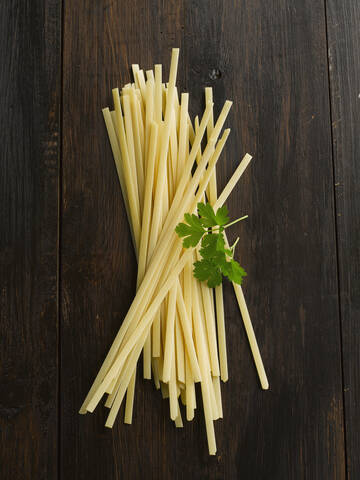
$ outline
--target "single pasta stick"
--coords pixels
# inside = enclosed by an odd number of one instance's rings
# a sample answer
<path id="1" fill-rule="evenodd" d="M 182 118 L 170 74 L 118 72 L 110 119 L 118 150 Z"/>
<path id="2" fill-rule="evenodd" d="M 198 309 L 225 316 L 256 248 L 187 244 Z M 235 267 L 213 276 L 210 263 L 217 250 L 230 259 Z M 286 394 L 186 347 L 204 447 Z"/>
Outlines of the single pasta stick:
<path id="1" fill-rule="evenodd" d="M 160 153 L 161 143 L 162 142 L 158 141 L 157 148 L 156 156 L 155 169 L 155 177 L 153 190 L 152 194 L 153 200 L 154 202 L 156 186 L 156 181 L 158 177 L 158 165 Z M 164 125 L 162 121 L 159 123 L 155 122 L 158 124 L 159 133 L 158 136 L 159 140 L 161 137 Z"/>
<path id="2" fill-rule="evenodd" d="M 161 309 L 162 309 L 161 316 L 161 354 L 163 355 L 164 350 L 165 346 L 165 338 L 166 332 L 167 316 L 168 306 L 169 296 L 169 292 L 163 302 Z"/>
<path id="3" fill-rule="evenodd" d="M 179 384 L 180 388 L 180 398 L 183 405 L 186 406 L 186 397 L 185 388 L 181 388 L 181 385 L 183 385 L 183 384 Z"/>
<path id="4" fill-rule="evenodd" d="M 209 387 L 208 375 L 207 373 L 209 365 L 207 362 L 206 357 L 205 338 L 202 324 L 199 304 L 199 300 L 200 292 L 199 293 L 197 282 L 194 282 L 194 286 L 198 290 L 196 295 L 194 295 L 193 309 L 194 321 L 194 328 L 197 346 L 199 354 L 199 360 L 202 376 L 201 387 L 203 402 L 204 413 L 208 445 L 210 455 L 215 455 L 216 451 L 216 444 L 213 420 L 211 401 Z"/>
<path id="5" fill-rule="evenodd" d="M 144 135 L 143 128 L 144 123 L 146 114 L 144 104 L 142 100 L 142 98 L 141 91 L 138 89 L 134 89 L 135 96 L 138 102 L 138 115 L 140 120 L 139 125 L 140 130 L 140 134 Z"/>
<path id="6" fill-rule="evenodd" d="M 124 423 L 129 424 L 133 423 L 132 422 L 133 408 L 134 399 L 134 395 L 136 379 L 136 370 L 135 370 L 131 378 L 126 394 L 125 414 L 124 419 Z"/>
<path id="7" fill-rule="evenodd" d="M 141 236 L 140 239 L 139 258 L 138 269 L 138 286 L 140 285 L 145 274 L 147 259 L 148 245 L 150 230 L 152 203 L 152 194 L 154 178 L 158 132 L 158 125 L 152 121 L 150 129 L 151 134 L 150 141 L 148 159 L 147 172 L 145 184 L 144 201 Z"/>
<path id="8" fill-rule="evenodd" d="M 157 64 L 156 66 L 155 64 L 155 121 L 159 123 L 162 121 L 162 66 L 161 64 Z"/>
<path id="9" fill-rule="evenodd" d="M 213 206 L 214 210 L 216 210 L 225 203 L 232 190 L 242 175 L 249 164 L 253 156 L 246 154 L 242 160 L 229 181 Z"/>
<path id="10" fill-rule="evenodd" d="M 187 307 L 187 311 L 190 319 L 192 320 L 193 318 L 192 312 L 193 308 L 193 301 L 192 297 L 196 294 L 196 291 L 193 292 L 193 283 L 195 279 L 192 272 L 192 266 L 194 262 L 194 254 L 193 254 L 190 261 L 185 265 L 184 270 L 184 300 Z M 190 367 L 188 356 L 186 354 L 186 384 L 187 406 L 187 420 L 191 420 L 194 415 L 194 410 L 196 407 L 196 399 L 195 386 L 193 376 Z M 192 321 L 189 322 L 192 328 Z"/>
<path id="11" fill-rule="evenodd" d="M 160 356 L 161 334 L 161 308 L 160 308 L 155 317 L 153 322 L 152 329 L 152 356 L 154 357 L 158 357 Z"/>
<path id="12" fill-rule="evenodd" d="M 154 383 L 157 390 L 160 389 L 160 383 L 159 378 L 160 380 L 159 371 L 159 358 L 152 358 L 152 364 Z"/>
<path id="13" fill-rule="evenodd" d="M 184 343 L 179 319 L 177 315 L 175 317 L 175 332 L 176 354 L 177 376 L 177 380 L 185 385 L 185 358 Z"/>
<path id="14" fill-rule="evenodd" d="M 187 121 L 189 129 L 189 141 L 191 145 L 192 146 L 194 142 L 195 138 L 195 134 L 190 117 L 189 115 L 188 117 L 188 121 Z"/>
<path id="15" fill-rule="evenodd" d="M 139 84 L 137 74 L 138 73 L 140 69 L 138 64 L 132 64 L 132 71 L 135 83 L 136 88 L 139 88 Z"/>
<path id="16" fill-rule="evenodd" d="M 119 390 L 120 385 L 121 381 L 121 375 L 119 374 L 116 380 L 115 386 L 114 387 L 111 393 L 110 392 L 104 404 L 106 408 L 111 408 L 118 390 Z"/>
<path id="17" fill-rule="evenodd" d="M 207 191 L 207 195 L 210 203 L 214 203 L 217 198 L 217 190 L 216 173 L 216 169 L 210 179 Z M 209 141 L 214 128 L 214 124 L 213 113 L 210 117 L 207 127 L 207 138 Z M 205 102 L 213 102 L 213 93 L 211 87 L 205 87 Z"/>
<path id="18" fill-rule="evenodd" d="M 151 213 L 152 195 L 152 191 L 154 179 L 154 168 L 155 164 L 158 128 L 156 124 L 152 122 L 151 129 L 151 134 L 149 150 L 147 174 L 146 179 L 144 197 L 143 219 L 140 243 L 139 261 L 138 268 L 138 280 L 137 285 L 140 286 L 145 273 L 146 264 L 148 256 L 148 243 L 150 228 Z M 143 355 L 143 375 L 145 379 L 151 379 L 151 337 L 149 336 L 146 340 Z"/>
<path id="19" fill-rule="evenodd" d="M 176 130 L 177 136 L 179 131 L 180 117 L 180 107 L 178 91 L 177 87 L 175 87 L 175 91 L 174 106 L 176 122 Z"/>
<path id="20" fill-rule="evenodd" d="M 118 378 L 114 378 L 110 385 L 109 386 L 106 391 L 106 393 L 111 394 L 113 391 L 116 385 L 117 379 Z"/>
<path id="21" fill-rule="evenodd" d="M 154 78 L 154 73 L 152 69 L 148 69 L 150 70 L 146 70 L 146 76 L 147 80 L 150 80 L 155 81 Z"/>
<path id="22" fill-rule="evenodd" d="M 195 388 L 194 381 L 190 366 L 188 355 L 186 353 L 185 358 L 185 367 L 186 389 L 186 415 L 188 422 L 194 418 L 195 400 Z M 188 318 L 192 320 L 192 262 L 187 262 L 184 268 L 184 302 L 186 306 Z M 190 328 L 192 328 L 192 323 L 190 320 Z"/>
<path id="23" fill-rule="evenodd" d="M 197 187 L 197 182 L 192 182 L 188 186 L 184 195 L 184 205 L 169 223 L 167 231 L 164 231 L 163 238 L 159 245 L 158 253 L 154 257 L 146 273 L 146 281 L 143 281 L 116 336 L 110 349 L 80 409 L 80 413 L 86 413 L 91 402 L 95 407 L 102 395 L 108 385 L 107 384 L 104 390 L 105 378 L 109 373 L 109 366 L 117 372 L 119 363 L 121 365 L 121 359 L 117 358 L 116 362 L 116 366 L 112 364 L 128 328 L 136 315 L 142 315 L 147 306 L 151 296 L 155 288 L 155 278 L 159 278 L 162 272 L 162 268 L 167 260 L 170 252 L 176 239 L 174 235 L 174 228 L 184 212 L 188 210 L 187 206 Z M 224 145 L 230 130 L 226 129 L 222 138 L 219 142 L 211 159 L 214 162 L 209 162 L 209 166 L 199 186 L 197 194 L 194 201 L 195 205 L 207 187 L 207 183 Z M 172 276 L 168 279 L 168 283 L 160 291 L 156 297 L 156 302 L 161 298 L 160 303 L 169 289 L 176 280 L 176 275 L 180 273 L 185 263 L 190 257 L 185 254 L 179 261 L 175 267 Z M 204 120 L 204 131 L 207 123 L 206 115 L 207 109 L 204 114 L 199 131 L 195 138 L 192 150 L 189 156 L 188 163 L 189 163 L 193 150 L 197 151 L 196 148 L 196 142 L 200 142 L 199 138 L 202 128 L 202 124 Z M 205 153 L 195 172 L 194 177 L 200 178 L 207 161 Z M 146 317 L 146 321 L 151 321 L 156 311 L 153 311 L 155 302 L 153 300 Z M 178 241 L 178 253 L 182 249 Z M 145 323 L 144 317 L 141 322 Z M 174 201 L 171 208 L 174 208 Z M 183 177 L 185 180 L 185 171 Z M 109 384 L 112 379 L 111 375 Z"/>
<path id="24" fill-rule="evenodd" d="M 202 156 L 201 147 L 201 145 L 196 156 L 196 160 L 197 164 L 199 164 L 201 160 Z M 199 118 L 200 117 L 196 116 L 194 121 L 195 129 L 196 134 L 199 130 Z M 211 114 L 209 119 L 209 123 L 213 115 Z M 210 111 L 212 112 L 212 110 Z M 187 126 L 188 128 L 188 125 Z M 208 131 L 208 128 L 207 129 Z M 189 129 L 188 130 L 189 132 Z"/>
<path id="25" fill-rule="evenodd" d="M 191 325 L 190 319 L 188 318 L 184 301 L 182 294 L 182 291 L 178 280 L 177 293 L 177 307 L 180 321 L 184 337 L 186 349 L 190 363 L 190 365 L 194 380 L 196 382 L 200 381 L 201 377 L 198 361 L 192 336 Z"/>
<path id="26" fill-rule="evenodd" d="M 153 218 L 152 227 L 149 240 L 149 244 L 148 255 L 149 259 L 150 259 L 156 246 L 158 231 L 155 224 L 157 218 L 161 219 L 166 217 L 168 210 L 169 206 L 168 201 L 168 191 L 167 180 L 168 176 L 165 173 L 165 182 L 162 194 L 162 199 L 161 203 L 162 209 L 162 214 L 159 214 L 155 219 L 153 213 Z M 161 313 L 160 309 L 157 313 L 153 322 L 152 331 L 152 357 L 159 357 L 160 353 L 161 331 Z M 154 202 L 158 195 L 158 188 L 162 189 L 162 184 L 161 179 L 157 179 L 159 180 L 156 185 L 155 197 Z M 160 171 L 158 168 L 158 176 Z M 164 167 L 166 170 L 166 163 Z M 156 208 L 154 203 L 154 210 Z"/>
<path id="27" fill-rule="evenodd" d="M 162 382 L 168 383 L 170 379 L 171 371 L 171 364 L 174 354 L 174 343 L 173 341 L 174 335 L 176 308 L 177 286 L 177 282 L 170 290 L 168 303 L 167 316 L 166 332 L 164 352 L 164 358 L 163 369 Z"/>
<path id="28" fill-rule="evenodd" d="M 208 379 L 209 387 L 211 402 L 212 412 L 213 420 L 218 420 L 220 417 L 216 396 L 213 383 L 212 380 L 213 377 L 208 373 Z"/>
<path id="29" fill-rule="evenodd" d="M 141 146 L 141 142 L 139 128 L 139 123 L 137 103 L 138 103 L 137 99 L 133 90 L 131 88 L 130 92 L 131 112 L 134 143 L 135 156 L 138 185 L 140 205 L 141 210 L 143 205 L 144 185 L 144 173 L 143 156 Z"/>
<path id="30" fill-rule="evenodd" d="M 193 377 L 190 366 L 190 364 L 187 353 L 185 355 L 185 395 L 186 413 L 186 417 L 188 421 L 193 420 L 194 416 L 195 405 L 194 401 L 195 397 L 195 385 Z M 198 351 L 197 354 L 198 356 Z"/>
<path id="31" fill-rule="evenodd" d="M 173 190 L 172 194 L 170 198 L 170 204 L 172 202 L 177 185 L 177 168 L 178 148 L 177 133 L 176 128 L 176 124 L 175 111 L 173 111 L 172 117 L 172 121 L 170 133 L 170 147 L 171 167 L 171 171 L 173 182 Z"/>
<path id="32" fill-rule="evenodd" d="M 217 376 L 212 379 L 215 395 L 217 406 L 219 417 L 219 418 L 223 418 L 222 400 L 221 395 L 221 391 L 220 378 Z"/>
<path id="33" fill-rule="evenodd" d="M 176 419 L 179 413 L 179 407 L 177 398 L 176 377 L 176 363 L 175 356 L 173 356 L 171 364 L 171 372 L 169 384 L 170 414 L 171 419 L 174 420 Z M 175 342 L 175 338 L 173 338 L 173 342 Z"/>
<path id="34" fill-rule="evenodd" d="M 119 89 L 112 89 L 118 130 L 118 136 L 120 147 L 122 163 L 126 188 L 134 231 L 140 240 L 141 221 L 140 218 L 140 207 L 138 189 L 136 175 L 136 170 L 134 171 L 130 160 L 125 132 L 124 123 L 120 102 Z"/>
<path id="35" fill-rule="evenodd" d="M 141 93 L 142 101 L 143 102 L 147 101 L 146 100 L 146 85 L 145 78 L 143 70 L 138 70 L 134 76 L 137 80 L 138 87 Z"/>
<path id="36" fill-rule="evenodd" d="M 144 346 L 143 353 L 143 378 L 146 379 L 151 379 L 151 360 L 152 356 L 151 343 L 151 335 L 150 332 L 146 339 Z"/>
<path id="37" fill-rule="evenodd" d="M 152 332 L 153 345 L 152 346 L 152 353 L 154 357 L 159 357 L 161 349 L 161 330 L 162 318 L 165 314 L 165 306 L 163 302 L 157 315 L 154 320 Z M 165 187 L 163 192 L 163 196 L 162 207 L 163 207 L 162 218 L 166 218 L 169 208 L 169 191 L 168 182 L 169 176 L 168 171 L 165 177 Z M 167 164 L 165 164 L 165 168 L 167 169 Z"/>
<path id="38" fill-rule="evenodd" d="M 168 177 L 167 160 L 168 154 L 169 150 L 168 149 L 164 166 L 165 172 L 165 181 L 163 185 L 163 193 L 162 210 L 162 214 L 160 220 L 160 224 L 162 227 L 162 222 L 164 218 L 166 218 L 167 215 L 169 210 L 169 194 L 168 181 L 169 175 Z M 155 209 L 155 204 L 154 207 Z"/>
<path id="39" fill-rule="evenodd" d="M 233 283 L 235 293 L 241 313 L 244 325 L 247 335 L 253 357 L 259 378 L 262 387 L 265 391 L 269 388 L 269 384 L 259 349 L 254 331 L 241 286 L 237 284 Z"/>
<path id="40" fill-rule="evenodd" d="M 179 136 L 179 147 L 178 151 L 177 172 L 177 184 L 179 184 L 182 172 L 185 164 L 186 158 L 186 152 L 187 130 L 188 104 L 189 98 L 189 93 L 182 93 L 181 96 L 180 119 Z"/>
<path id="41" fill-rule="evenodd" d="M 159 378 L 162 379 L 163 367 L 164 356 L 165 340 L 166 330 L 167 316 L 168 304 L 169 294 L 167 294 L 163 301 L 161 306 L 160 309 L 160 354 L 158 358 L 159 370 Z"/>
<path id="42" fill-rule="evenodd" d="M 156 360 L 158 365 L 159 375 L 159 381 L 160 379 L 160 374 L 162 375 L 163 368 L 163 364 L 164 352 L 163 342 L 161 342 L 160 347 L 160 355 Z M 164 301 L 163 304 L 164 316 L 166 316 L 166 312 L 167 310 L 166 305 L 166 301 Z"/>
<path id="43" fill-rule="evenodd" d="M 145 148 L 145 119 L 146 121 L 145 113 L 145 109 L 142 113 L 141 106 L 141 95 L 140 95 L 139 91 L 135 92 L 139 94 L 135 99 L 135 102 L 138 121 L 138 127 L 140 139 L 140 144 L 142 155 L 142 161 L 144 176 L 145 178 L 145 159 L 146 155 Z"/>
<path id="44" fill-rule="evenodd" d="M 149 148 L 151 128 L 151 123 L 154 117 L 154 83 L 152 79 L 149 79 L 147 83 L 146 90 L 146 106 L 145 129 L 145 160 L 149 152 Z M 146 174 L 148 159 L 144 164 L 145 177 Z"/>
<path id="45" fill-rule="evenodd" d="M 141 207 L 142 203 L 142 197 L 139 186 L 139 174 L 137 171 L 137 163 L 135 155 L 135 145 L 134 141 L 132 120 L 131 109 L 131 105 L 129 95 L 123 95 L 124 119 L 128 152 L 129 160 L 133 174 L 133 178 L 137 180 L 137 188 L 139 197 L 140 211 L 140 217 L 142 213 Z"/>
<path id="46" fill-rule="evenodd" d="M 217 322 L 218 344 L 219 353 L 220 371 L 221 379 L 224 383 L 228 381 L 228 368 L 227 355 L 226 340 L 224 307 L 223 300 L 223 291 L 222 284 L 215 287 L 215 294 L 216 314 Z"/>
<path id="47" fill-rule="evenodd" d="M 181 413 L 180 408 L 178 408 L 179 415 L 178 416 L 175 420 L 175 424 L 176 428 L 181 428 L 183 427 L 183 423 Z"/>
<path id="48" fill-rule="evenodd" d="M 163 400 L 169 398 L 169 391 L 168 384 L 161 381 L 160 383 L 160 387 Z"/>
<path id="49" fill-rule="evenodd" d="M 162 84 L 162 113 L 163 117 L 165 117 L 166 105 L 167 100 L 166 99 L 167 95 L 167 91 L 168 91 L 164 84 Z"/>
<path id="50" fill-rule="evenodd" d="M 172 168 L 171 147 L 171 132 L 170 134 L 170 147 L 168 151 L 167 160 L 167 165 L 168 185 L 168 196 L 169 202 L 168 202 L 170 205 L 174 194 L 175 184 L 175 182 L 173 176 Z M 173 129 L 173 127 L 170 128 Z"/>

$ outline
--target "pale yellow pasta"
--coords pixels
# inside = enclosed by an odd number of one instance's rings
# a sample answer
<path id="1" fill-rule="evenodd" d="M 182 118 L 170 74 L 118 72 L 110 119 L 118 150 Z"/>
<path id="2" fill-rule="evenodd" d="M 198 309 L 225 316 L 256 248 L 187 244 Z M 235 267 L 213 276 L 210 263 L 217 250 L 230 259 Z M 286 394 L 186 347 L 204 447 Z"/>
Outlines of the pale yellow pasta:
<path id="1" fill-rule="evenodd" d="M 197 411 L 195 383 L 200 382 L 201 394 L 209 453 L 214 456 L 216 452 L 214 421 L 224 416 L 220 379 L 228 381 L 224 304 L 221 284 L 214 291 L 193 277 L 193 264 L 199 249 L 183 249 L 181 240 L 175 232 L 176 225 L 183 220 L 185 212 L 196 213 L 197 203 L 207 199 L 215 210 L 222 207 L 252 158 L 246 155 L 219 196 L 217 192 L 216 165 L 230 132 L 228 128 L 220 135 L 232 103 L 226 101 L 215 123 L 213 115 L 213 93 L 211 88 L 205 88 L 205 110 L 200 121 L 195 117 L 194 128 L 189 114 L 189 93 L 182 93 L 180 102 L 176 83 L 179 49 L 173 49 L 168 82 L 164 81 L 162 65 L 158 64 L 144 73 L 137 64 L 132 65 L 134 80 L 123 87 L 120 96 L 118 88 L 113 90 L 114 110 L 104 109 L 103 114 L 118 175 L 138 263 L 137 289 L 135 297 L 107 355 L 80 409 L 80 413 L 92 412 L 106 392 L 105 406 L 110 409 L 105 425 L 109 428 L 113 426 L 126 394 L 124 423 L 132 423 L 137 367 L 142 352 L 144 378 L 153 378 L 156 389 L 161 391 L 162 398 L 169 400 L 169 414 L 178 429 L 183 427 L 182 410 L 186 409 L 186 420 L 191 421 Z M 262 388 L 268 388 L 268 382 L 241 287 L 233 284 Z M 203 152 L 201 147 L 205 134 L 208 138 Z"/>

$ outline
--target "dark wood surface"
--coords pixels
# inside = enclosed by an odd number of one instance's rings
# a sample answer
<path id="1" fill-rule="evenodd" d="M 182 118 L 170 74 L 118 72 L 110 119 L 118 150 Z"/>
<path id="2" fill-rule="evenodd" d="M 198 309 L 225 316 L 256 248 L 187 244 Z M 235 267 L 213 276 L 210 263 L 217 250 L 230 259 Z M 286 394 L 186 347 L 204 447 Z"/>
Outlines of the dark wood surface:
<path id="1" fill-rule="evenodd" d="M 1 161 L 0 186 L 0 378 L 0 479 L 57 479 L 58 465 L 58 306 L 58 206 L 59 184 L 61 55 L 60 48 L 60 20 L 61 6 L 58 0 L 44 2 L 0 2 L 0 154 Z"/>
<path id="2" fill-rule="evenodd" d="M 248 480 L 359 479 L 360 422 L 357 413 L 360 392 L 358 319 L 359 219 L 360 204 L 358 178 L 360 81 L 359 36 L 360 7 L 355 0 L 316 2 L 308 0 L 174 1 L 48 1 L 0 3 L 1 164 L 0 201 L 1 221 L 0 252 L 0 479 L 244 479 Z M 241 237 L 238 253 L 248 273 L 244 290 L 269 378 L 271 390 L 264 392 L 260 388 L 233 292 L 227 284 L 225 292 L 230 381 L 222 387 L 225 419 L 216 422 L 218 455 L 209 458 L 202 409 L 197 410 L 195 420 L 176 430 L 169 418 L 168 405 L 150 382 L 138 375 L 132 426 L 122 424 L 123 409 L 112 431 L 105 428 L 106 408 L 100 407 L 91 415 L 79 416 L 78 410 L 135 293 L 136 265 L 119 185 L 100 108 L 111 104 L 111 88 L 130 82 L 130 65 L 137 62 L 145 69 L 162 62 L 167 76 L 172 46 L 180 46 L 179 89 L 190 93 L 191 114 L 203 112 L 203 86 L 212 85 L 217 113 L 227 97 L 235 102 L 227 123 L 232 132 L 218 167 L 219 186 L 223 186 L 246 151 L 255 158 L 228 202 L 231 217 L 249 213 L 249 220 L 233 229 L 232 235 Z"/>
<path id="3" fill-rule="evenodd" d="M 360 8 L 359 2 L 328 0 L 327 21 L 329 45 L 329 67 L 331 83 L 332 125 L 337 231 L 339 271 L 339 287 L 342 327 L 344 400 L 346 427 L 346 435 L 348 478 L 354 480 L 360 477 L 360 418 L 359 414 L 360 396 L 360 341 L 359 337 L 360 299 L 359 279 L 360 275 L 360 171 L 358 166 L 360 158 L 360 138 L 359 134 L 360 118 Z"/>

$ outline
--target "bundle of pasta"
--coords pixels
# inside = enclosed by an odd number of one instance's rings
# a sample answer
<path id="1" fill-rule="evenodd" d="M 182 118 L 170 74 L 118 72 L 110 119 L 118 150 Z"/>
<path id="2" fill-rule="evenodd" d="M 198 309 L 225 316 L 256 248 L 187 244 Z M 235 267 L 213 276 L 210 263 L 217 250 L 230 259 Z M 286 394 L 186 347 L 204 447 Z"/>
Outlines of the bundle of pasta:
<path id="1" fill-rule="evenodd" d="M 135 64 L 132 68 L 135 82 L 113 90 L 114 110 L 102 109 L 119 178 L 138 263 L 137 293 L 96 378 L 81 408 L 80 413 L 92 412 L 105 393 L 109 394 L 104 405 L 110 409 L 106 424 L 111 429 L 126 393 L 125 423 L 132 423 L 132 418 L 137 364 L 142 351 L 144 379 L 153 378 L 156 388 L 161 390 L 163 398 L 169 398 L 170 416 L 178 428 L 183 426 L 179 398 L 185 407 L 187 420 L 192 421 L 196 407 L 195 383 L 200 382 L 209 453 L 215 455 L 216 447 L 213 421 L 223 416 L 220 383 L 228 381 L 228 373 L 222 284 L 209 278 L 208 285 L 193 276 L 193 261 L 201 259 L 200 239 L 206 234 L 211 239 L 215 238 L 216 224 L 219 223 L 224 252 L 231 256 L 234 250 L 228 246 L 224 230 L 228 226 L 225 209 L 221 208 L 252 158 L 246 154 L 221 194 L 217 197 L 216 164 L 230 132 L 227 128 L 218 139 L 232 103 L 227 100 L 215 124 L 213 118 L 212 88 L 205 88 L 206 107 L 200 122 L 196 116 L 193 127 L 188 111 L 189 94 L 183 92 L 179 101 L 176 83 L 179 49 L 173 49 L 168 84 L 163 84 L 161 64 L 145 73 Z M 268 383 L 241 287 L 230 274 L 235 292 L 262 387 L 267 390 Z M 195 242 L 191 235 L 191 225 L 176 226 L 185 216 L 195 230 Z M 207 143 L 203 153 L 200 146 L 206 133 Z M 183 237 L 189 236 L 183 245 L 175 230 Z M 220 212 L 226 220 L 220 222 Z M 215 292 L 209 285 L 215 284 Z M 182 248 L 193 245 L 197 248 Z"/>

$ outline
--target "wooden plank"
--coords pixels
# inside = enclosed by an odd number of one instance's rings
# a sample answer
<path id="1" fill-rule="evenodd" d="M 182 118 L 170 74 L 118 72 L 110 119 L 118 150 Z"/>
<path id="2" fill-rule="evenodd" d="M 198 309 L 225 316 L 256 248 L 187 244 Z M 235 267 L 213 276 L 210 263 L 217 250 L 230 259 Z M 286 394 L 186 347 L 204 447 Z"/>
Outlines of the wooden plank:
<path id="1" fill-rule="evenodd" d="M 60 73 L 61 67 L 60 44 L 61 26 L 60 22 L 61 4 L 59 0 L 31 2 L 0 2 L 0 89 L 0 140 L 1 146 L 0 213 L 1 222 L 0 249 L 0 469 L 0 479 L 57 479 L 58 398 L 57 315 L 58 199 L 59 165 L 59 133 Z"/>
<path id="2" fill-rule="evenodd" d="M 231 288 L 226 288 L 226 311 L 229 352 L 229 382 L 224 388 L 224 422 L 217 425 L 220 463 L 225 464 L 223 478 L 289 478 L 345 478 L 342 405 L 341 372 L 331 152 L 325 21 L 323 5 L 309 1 L 295 3 L 283 0 L 267 2 L 197 2 L 197 7 L 189 11 L 185 24 L 187 60 L 189 76 L 198 99 L 203 83 L 213 85 L 215 102 L 220 105 L 226 98 L 234 99 L 234 108 L 228 123 L 233 127 L 220 168 L 220 183 L 224 183 L 245 151 L 254 154 L 254 162 L 228 203 L 232 218 L 249 213 L 249 220 L 233 228 L 232 237 L 241 236 L 237 254 L 248 273 L 244 288 L 270 382 L 270 392 L 260 391 L 245 335 Z M 208 12 L 204 24 L 201 12 Z"/>
<path id="3" fill-rule="evenodd" d="M 142 367 L 136 385 L 133 426 L 123 425 L 123 409 L 112 431 L 104 427 L 108 410 L 102 406 L 92 415 L 80 416 L 78 410 L 125 315 L 135 293 L 136 263 L 119 185 L 101 110 L 104 106 L 112 105 L 111 89 L 131 81 L 131 63 L 139 63 L 143 69 L 153 68 L 154 63 L 164 63 L 164 78 L 168 77 L 171 47 L 175 45 L 181 46 L 182 2 L 174 1 L 165 3 L 154 1 L 130 2 L 95 2 L 89 10 L 88 2 L 80 1 L 65 3 L 64 24 L 63 172 L 62 269 L 61 275 L 62 317 L 62 424 L 62 449 L 61 462 L 62 478 L 114 479 L 127 478 L 147 478 L 152 471 L 154 478 L 169 478 L 170 458 L 165 462 L 169 447 L 175 448 L 178 435 L 169 419 L 168 407 L 151 382 L 142 380 Z M 182 72 L 185 64 L 181 58 L 179 67 Z M 162 442 L 170 436 L 168 446 Z"/>
<path id="4" fill-rule="evenodd" d="M 354 0 L 327 0 L 327 18 L 329 57 L 329 65 L 331 88 L 333 150 L 335 171 L 334 182 L 335 186 L 339 272 L 343 354 L 344 389 L 348 478 L 354 480 L 360 477 L 360 421 L 358 413 L 358 407 L 360 403 L 360 343 L 358 331 L 360 296 L 359 288 L 360 236 L 360 193 L 359 189 L 360 173 L 359 163 L 360 147 L 359 131 L 360 119 L 360 56 L 359 52 L 360 34 L 359 26 L 360 18 L 360 3 Z"/>
<path id="5" fill-rule="evenodd" d="M 227 478 L 335 478 L 345 478 L 342 397 L 333 196 L 325 24 L 324 6 L 307 0 L 295 7 L 290 1 L 164 2 L 148 1 L 140 2 L 113 2 L 88 8 L 83 1 L 65 3 L 64 60 L 64 106 L 62 263 L 62 444 L 61 469 L 63 478 Z M 133 61 L 147 68 L 158 61 L 168 65 L 171 46 L 180 46 L 180 86 L 191 93 L 190 106 L 193 112 L 201 113 L 203 86 L 213 84 L 217 110 L 226 97 L 235 100 L 229 124 L 233 129 L 219 172 L 222 186 L 245 151 L 251 151 L 256 159 L 228 203 L 232 216 L 248 213 L 251 220 L 234 228 L 232 235 L 242 235 L 238 253 L 249 274 L 244 288 L 271 384 L 269 393 L 260 390 L 235 300 L 229 286 L 225 287 L 230 379 L 224 387 L 224 419 L 216 423 L 218 454 L 215 458 L 208 457 L 204 424 L 200 405 L 194 421 L 177 431 L 169 421 L 167 405 L 149 382 L 138 379 L 132 427 L 125 426 L 119 418 L 112 432 L 104 428 L 106 411 L 102 406 L 91 415 L 80 416 L 76 413 L 134 295 L 136 267 L 119 186 L 100 110 L 111 101 L 111 88 L 129 82 L 129 67 Z"/>

